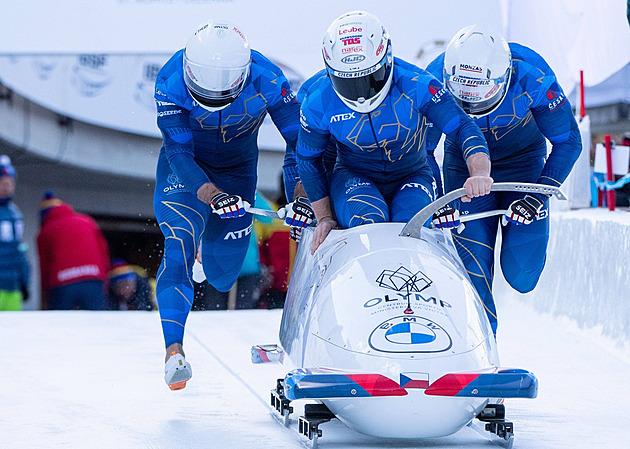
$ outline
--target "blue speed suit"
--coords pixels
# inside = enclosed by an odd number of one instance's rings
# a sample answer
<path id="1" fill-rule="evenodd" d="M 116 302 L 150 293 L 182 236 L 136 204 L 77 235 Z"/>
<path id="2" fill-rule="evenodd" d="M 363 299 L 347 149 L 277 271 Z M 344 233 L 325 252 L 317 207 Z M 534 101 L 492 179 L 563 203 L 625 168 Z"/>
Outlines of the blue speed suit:
<path id="1" fill-rule="evenodd" d="M 512 56 L 512 73 L 509 88 L 500 106 L 491 113 L 475 120 L 483 132 L 489 147 L 492 165 L 491 176 L 495 182 L 524 182 L 560 186 L 566 178 L 582 149 L 580 133 L 570 105 L 553 72 L 541 56 L 527 47 L 514 43 L 509 43 Z M 518 226 L 511 223 L 502 228 L 502 237 L 500 261 L 503 275 L 512 287 L 522 293 L 531 291 L 536 285 L 544 267 L 549 234 L 548 197 L 536 194 L 544 203 L 543 209 L 531 224 Z M 497 315 L 492 292 L 495 244 L 500 216 L 467 222 L 464 232 L 453 234 L 456 247 L 483 302 L 495 335 L 497 327 Z M 469 175 L 462 153 L 453 137 L 446 135 L 443 171 L 446 192 L 461 188 Z M 513 201 L 523 198 L 522 194 L 503 192 L 494 192 L 461 204 L 460 213 L 464 215 L 498 209 L 506 210 Z M 441 54 L 426 68 L 439 79 L 443 79 L 444 54 Z M 439 131 L 432 128 L 428 138 L 433 148 L 441 136 Z M 553 144 L 552 151 L 548 157 L 545 137 Z"/>
<path id="2" fill-rule="evenodd" d="M 155 95 L 157 107 L 157 122 L 163 136 L 163 142 L 158 161 L 154 205 L 157 220 L 165 238 L 163 259 L 157 277 L 156 291 L 166 345 L 182 343 L 185 323 L 193 301 L 192 265 L 202 240 L 202 264 L 208 282 L 219 291 L 229 291 L 239 274 L 247 249 L 252 227 L 252 215 L 246 214 L 240 218 L 222 219 L 196 197 L 197 190 L 208 181 L 227 193 L 240 195 L 245 201 L 253 204 L 257 178 L 258 147 L 257 142 L 258 130 L 268 112 L 287 143 L 287 154 L 293 154 L 299 126 L 299 104 L 280 68 L 259 53 L 252 50 L 250 72 L 240 95 L 226 108 L 211 112 L 199 106 L 188 92 L 183 77 L 183 50 L 179 50 L 164 66 L 157 76 Z"/>
<path id="3" fill-rule="evenodd" d="M 439 81 L 425 71 L 395 57 L 392 86 L 385 99 L 374 111 L 364 114 L 353 111 L 339 99 L 328 77 L 318 74 L 319 78 L 310 87 L 301 107 L 301 125 L 297 147 L 297 162 L 300 176 L 311 202 L 330 196 L 337 221 L 341 227 L 346 228 L 368 223 L 395 221 L 404 223 L 435 198 L 435 183 L 432 172 L 427 163 L 425 139 L 429 121 L 435 123 L 438 128 L 452 134 L 467 155 L 488 151 L 481 132 L 471 119 L 462 111 Z M 331 135 L 337 142 L 337 161 L 329 188 L 322 161 Z"/>

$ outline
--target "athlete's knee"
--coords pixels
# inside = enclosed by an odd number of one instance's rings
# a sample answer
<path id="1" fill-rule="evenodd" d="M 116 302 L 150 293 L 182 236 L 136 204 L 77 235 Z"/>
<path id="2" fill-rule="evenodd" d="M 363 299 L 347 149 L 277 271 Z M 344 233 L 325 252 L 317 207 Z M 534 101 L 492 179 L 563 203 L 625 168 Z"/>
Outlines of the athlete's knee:
<path id="1" fill-rule="evenodd" d="M 347 223 L 343 223 L 341 227 L 346 227 L 350 228 L 366 224 L 383 223 L 389 221 L 386 213 L 368 213 L 364 214 L 355 214 L 349 219 Z"/>
<path id="2" fill-rule="evenodd" d="M 510 286 L 520 293 L 524 294 L 531 292 L 535 288 L 537 284 L 539 279 L 539 275 L 529 275 L 531 276 L 523 275 L 519 275 L 508 279 L 506 276 L 506 279 Z"/>
<path id="3" fill-rule="evenodd" d="M 207 281 L 216 289 L 221 292 L 225 292 L 229 291 L 238 278 L 247 252 L 247 240 L 241 241 L 232 241 L 231 244 L 216 244 L 204 243 L 202 251 L 202 264 Z"/>
<path id="4" fill-rule="evenodd" d="M 235 275 L 224 275 L 220 277 L 213 279 L 208 279 L 208 281 L 217 291 L 222 292 L 227 292 L 231 290 L 238 278 L 238 273 Z"/>
<path id="5" fill-rule="evenodd" d="M 508 263 L 502 259 L 501 264 L 501 268 L 505 279 L 511 287 L 520 293 L 529 293 L 535 288 L 539 280 L 545 265 L 545 258 L 543 257 L 541 263 L 534 263 L 530 260 L 528 264 L 520 265 L 514 262 Z"/>

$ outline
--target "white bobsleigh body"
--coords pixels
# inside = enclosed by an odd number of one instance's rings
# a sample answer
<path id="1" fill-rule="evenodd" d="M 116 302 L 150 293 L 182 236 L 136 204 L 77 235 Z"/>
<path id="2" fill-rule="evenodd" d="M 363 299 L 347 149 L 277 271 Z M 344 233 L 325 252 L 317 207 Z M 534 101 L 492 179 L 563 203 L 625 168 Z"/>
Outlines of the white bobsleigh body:
<path id="1" fill-rule="evenodd" d="M 348 426 L 362 433 L 386 437 L 435 437 L 454 433 L 473 419 L 486 404 L 489 398 L 429 396 L 424 393 L 431 382 L 449 373 L 470 372 L 499 367 L 499 361 L 494 337 L 482 305 L 466 275 L 464 269 L 441 231 L 434 229 L 425 241 L 399 236 L 403 224 L 385 223 L 332 232 L 314 256 L 310 255 L 310 231 L 303 236 L 294 269 L 281 326 L 280 340 L 290 360 L 298 367 L 323 373 L 379 374 L 407 388 L 404 396 L 321 398 L 331 411 Z"/>
<path id="2" fill-rule="evenodd" d="M 310 251 L 313 232 L 306 230 L 300 243 L 284 308 L 280 332 L 280 341 L 286 354 L 285 362 L 295 366 L 284 378 L 284 394 L 288 400 L 312 399 L 324 404 L 346 425 L 364 434 L 395 438 L 429 438 L 453 434 L 473 420 L 492 399 L 511 397 L 534 398 L 537 393 L 537 380 L 533 374 L 525 370 L 500 367 L 496 343 L 482 302 L 476 292 L 454 247 L 448 231 L 421 228 L 427 217 L 421 211 L 409 224 L 395 223 L 370 224 L 344 230 L 332 231 L 313 256 Z M 445 197 L 433 203 L 436 208 L 453 198 Z"/>

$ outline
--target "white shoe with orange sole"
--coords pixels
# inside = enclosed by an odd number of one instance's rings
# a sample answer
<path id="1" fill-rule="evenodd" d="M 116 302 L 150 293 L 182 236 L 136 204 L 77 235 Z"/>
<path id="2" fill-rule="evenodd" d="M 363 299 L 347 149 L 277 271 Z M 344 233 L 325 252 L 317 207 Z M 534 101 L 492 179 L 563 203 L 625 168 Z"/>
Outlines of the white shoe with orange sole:
<path id="1" fill-rule="evenodd" d="M 190 365 L 180 353 L 172 352 L 171 357 L 166 361 L 165 368 L 165 381 L 171 390 L 180 390 L 186 387 L 186 382 L 192 377 L 192 370 Z"/>

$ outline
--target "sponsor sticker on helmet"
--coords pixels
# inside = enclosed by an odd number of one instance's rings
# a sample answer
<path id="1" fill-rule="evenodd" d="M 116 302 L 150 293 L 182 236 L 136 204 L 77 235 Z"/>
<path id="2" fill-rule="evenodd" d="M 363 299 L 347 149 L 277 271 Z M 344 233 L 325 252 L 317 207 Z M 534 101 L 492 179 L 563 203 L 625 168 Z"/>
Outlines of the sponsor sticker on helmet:
<path id="1" fill-rule="evenodd" d="M 359 33 L 363 31 L 361 27 L 358 27 L 352 26 L 349 28 L 339 29 L 338 33 L 340 36 L 345 35 L 349 33 Z M 343 27 L 348 25 L 350 24 L 345 24 L 341 26 Z"/>
<path id="2" fill-rule="evenodd" d="M 354 54 L 343 57 L 341 60 L 342 63 L 349 64 L 353 64 L 358 63 L 364 60 L 365 60 L 365 56 L 360 54 Z"/>

